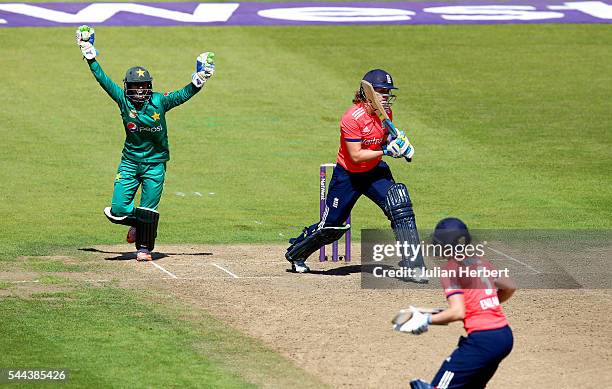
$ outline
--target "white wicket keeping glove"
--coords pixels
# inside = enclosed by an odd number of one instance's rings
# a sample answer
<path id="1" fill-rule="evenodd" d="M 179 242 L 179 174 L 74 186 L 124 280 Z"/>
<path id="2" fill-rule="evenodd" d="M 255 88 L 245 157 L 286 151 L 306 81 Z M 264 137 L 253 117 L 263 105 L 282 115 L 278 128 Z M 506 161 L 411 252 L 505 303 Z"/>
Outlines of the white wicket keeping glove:
<path id="1" fill-rule="evenodd" d="M 196 64 L 196 72 L 192 76 L 192 82 L 196 87 L 201 88 L 208 79 L 214 74 L 215 70 L 215 62 L 214 64 L 215 54 L 212 52 L 204 52 L 197 57 Z"/>
<path id="2" fill-rule="evenodd" d="M 394 326 L 393 329 L 399 332 L 409 332 L 415 335 L 419 335 L 427 331 L 430 323 L 431 325 L 431 314 L 418 311 L 415 307 L 411 306 L 410 305 L 409 310 L 401 310 L 396 316 L 393 321 Z"/>
<path id="3" fill-rule="evenodd" d="M 82 25 L 76 29 L 76 40 L 77 44 L 81 50 L 83 55 L 87 59 L 94 59 L 97 55 L 97 51 L 93 45 L 95 38 L 95 33 L 94 29 L 86 25 Z"/>

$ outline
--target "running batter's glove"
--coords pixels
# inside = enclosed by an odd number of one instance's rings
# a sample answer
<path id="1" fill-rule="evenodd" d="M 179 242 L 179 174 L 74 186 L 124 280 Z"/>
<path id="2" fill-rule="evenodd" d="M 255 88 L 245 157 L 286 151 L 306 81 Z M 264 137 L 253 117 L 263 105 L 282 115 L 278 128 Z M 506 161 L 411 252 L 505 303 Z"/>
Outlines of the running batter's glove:
<path id="1" fill-rule="evenodd" d="M 411 305 L 408 310 L 401 310 L 392 321 L 394 330 L 401 332 L 409 332 L 416 335 L 419 335 L 427 331 L 429 324 L 431 324 L 431 313 L 423 313 Z"/>
<path id="2" fill-rule="evenodd" d="M 86 59 L 94 59 L 97 55 L 97 51 L 93 45 L 95 37 L 95 33 L 94 29 L 86 25 L 82 25 L 76 29 L 76 42 L 83 54 Z"/>
<path id="3" fill-rule="evenodd" d="M 196 87 L 201 88 L 208 79 L 214 74 L 215 70 L 215 66 L 214 62 L 215 54 L 212 52 L 204 52 L 197 57 L 196 66 L 196 72 L 192 76 L 192 82 Z"/>

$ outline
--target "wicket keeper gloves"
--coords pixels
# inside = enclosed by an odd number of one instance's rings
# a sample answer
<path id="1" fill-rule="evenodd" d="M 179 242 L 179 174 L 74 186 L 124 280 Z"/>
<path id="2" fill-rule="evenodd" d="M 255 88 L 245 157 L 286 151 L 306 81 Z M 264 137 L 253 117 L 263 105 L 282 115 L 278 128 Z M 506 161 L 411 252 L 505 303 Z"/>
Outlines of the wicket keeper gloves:
<path id="1" fill-rule="evenodd" d="M 400 136 L 392 140 L 387 144 L 382 147 L 383 154 L 389 156 L 396 158 L 406 157 L 411 158 L 414 153 L 414 149 L 405 135 L 401 135 L 404 133 L 400 133 Z"/>
<path id="2" fill-rule="evenodd" d="M 95 58 L 97 55 L 97 51 L 93 45 L 95 37 L 95 33 L 94 29 L 86 25 L 82 25 L 76 29 L 76 41 L 83 54 L 84 57 L 89 60 Z"/>
<path id="3" fill-rule="evenodd" d="M 394 324 L 394 330 L 401 332 L 409 332 L 415 335 L 419 335 L 427 331 L 429 324 L 431 324 L 431 313 L 423 313 L 411 305 L 409 308 L 410 313 L 412 314 L 409 320 L 403 323 L 398 323 Z"/>
<path id="4" fill-rule="evenodd" d="M 192 76 L 192 82 L 196 87 L 201 88 L 204 84 L 214 73 L 215 69 L 214 58 L 215 56 L 213 52 L 206 52 L 201 54 L 197 57 L 196 66 L 196 72 Z"/>

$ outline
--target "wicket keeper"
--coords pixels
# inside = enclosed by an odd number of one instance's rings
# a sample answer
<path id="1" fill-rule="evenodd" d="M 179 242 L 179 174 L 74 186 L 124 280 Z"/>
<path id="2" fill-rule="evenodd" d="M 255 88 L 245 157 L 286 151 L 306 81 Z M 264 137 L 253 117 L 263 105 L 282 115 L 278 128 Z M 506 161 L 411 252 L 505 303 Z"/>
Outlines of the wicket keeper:
<path id="1" fill-rule="evenodd" d="M 411 389 L 484 389 L 503 359 L 510 354 L 513 347 L 513 334 L 500 304 L 508 300 L 515 291 L 515 284 L 508 278 L 476 277 L 442 277 L 448 308 L 436 313 L 425 313 L 412 306 L 407 317 L 405 311 L 401 311 L 393 321 L 395 330 L 419 335 L 427 331 L 429 325 L 441 325 L 462 320 L 468 337 L 460 337 L 457 347 L 444 362 L 430 384 L 421 380 L 411 380 Z M 459 245 L 470 244 L 471 238 L 466 225 L 461 220 L 454 218 L 447 218 L 438 223 L 433 233 L 433 242 L 444 247 L 453 247 L 453 251 Z M 447 256 L 446 270 L 456 270 L 462 267 L 466 270 L 478 270 L 491 269 L 490 263 L 479 257 L 457 259 L 458 255 Z"/>
<path id="2" fill-rule="evenodd" d="M 115 179 L 111 206 L 104 209 L 105 216 L 113 223 L 129 226 L 127 241 L 136 244 L 138 261 L 147 261 L 152 259 L 151 253 L 154 247 L 159 217 L 157 209 L 161 198 L 164 182 L 167 162 L 170 158 L 166 119 L 166 112 L 184 103 L 199 92 L 215 71 L 214 53 L 206 52 L 197 57 L 196 70 L 193 74 L 191 82 L 181 89 L 168 93 L 152 92 L 152 76 L 144 67 L 136 66 L 127 70 L 123 83 L 123 88 L 114 83 L 104 72 L 96 59 L 98 53 L 94 46 L 95 33 L 93 28 L 83 25 L 76 30 L 76 41 L 94 76 L 102 88 L 118 105 L 126 136 L 121 158 Z M 142 187 L 139 207 L 135 207 L 134 199 L 138 186 Z"/>
<path id="3" fill-rule="evenodd" d="M 329 187 L 325 209 L 320 221 L 306 228 L 298 237 L 291 239 L 285 257 L 291 264 L 293 272 L 306 273 L 310 271 L 305 262 L 310 255 L 321 247 L 339 239 L 351 226 L 343 224 L 359 198 L 364 194 L 380 207 L 389 219 L 398 241 L 407 241 L 413 248 L 420 243 L 414 214 L 408 190 L 404 184 L 396 183 L 389 167 L 382 159 L 383 155 L 394 158 L 411 158 L 415 150 L 404 133 L 400 131 L 397 137 L 391 137 L 366 97 L 362 86 L 354 94 L 353 104 L 344 114 L 340 123 L 340 144 L 337 156 L 337 162 Z M 362 79 L 368 81 L 373 87 L 387 114 L 392 117 L 391 107 L 396 97 L 391 92 L 396 89 L 391 74 L 381 69 L 375 69 L 366 73 Z M 419 269 L 424 269 L 423 259 L 419 252 L 414 263 L 407 265 Z M 421 282 L 424 278 L 414 277 Z"/>

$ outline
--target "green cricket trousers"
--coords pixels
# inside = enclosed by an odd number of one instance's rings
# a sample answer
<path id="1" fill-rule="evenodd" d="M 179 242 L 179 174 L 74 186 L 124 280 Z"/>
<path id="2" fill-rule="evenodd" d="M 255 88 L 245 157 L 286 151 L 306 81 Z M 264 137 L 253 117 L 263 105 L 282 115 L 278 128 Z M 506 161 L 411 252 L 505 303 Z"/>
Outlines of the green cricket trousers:
<path id="1" fill-rule="evenodd" d="M 142 185 L 140 202 L 139 206 L 145 208 L 157 210 L 161 197 L 165 178 L 166 162 L 152 163 L 143 163 L 135 162 L 126 158 L 122 158 L 115 178 L 111 209 L 112 214 L 116 216 L 124 216 L 131 215 L 134 210 L 134 200 L 138 187 Z"/>

